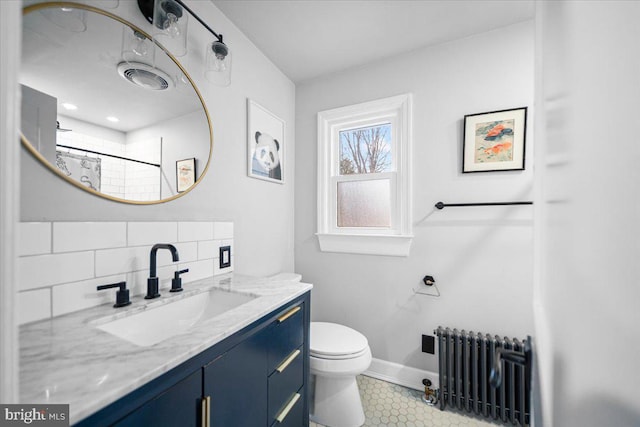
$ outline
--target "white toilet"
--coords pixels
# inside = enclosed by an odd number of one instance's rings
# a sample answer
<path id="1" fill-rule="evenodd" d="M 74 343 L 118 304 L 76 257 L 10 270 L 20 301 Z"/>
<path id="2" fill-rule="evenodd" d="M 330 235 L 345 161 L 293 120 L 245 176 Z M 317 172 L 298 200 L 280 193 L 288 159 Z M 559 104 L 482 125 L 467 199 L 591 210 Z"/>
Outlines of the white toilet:
<path id="1" fill-rule="evenodd" d="M 339 324 L 320 322 L 311 322 L 310 331 L 310 369 L 312 380 L 310 385 L 311 399 L 310 419 L 314 422 L 330 427 L 361 427 L 365 421 L 365 417 L 356 380 L 356 376 L 364 372 L 370 365 L 372 358 L 367 339 L 364 335 L 350 328 Z"/>

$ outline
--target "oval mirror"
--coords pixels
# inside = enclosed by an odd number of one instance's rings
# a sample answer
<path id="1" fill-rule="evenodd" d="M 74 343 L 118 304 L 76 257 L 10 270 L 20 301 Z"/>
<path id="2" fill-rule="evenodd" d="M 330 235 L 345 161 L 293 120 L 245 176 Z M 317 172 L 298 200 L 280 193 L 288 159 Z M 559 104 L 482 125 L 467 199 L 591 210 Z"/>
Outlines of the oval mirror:
<path id="1" fill-rule="evenodd" d="M 68 182 L 86 191 L 115 201 L 138 204 L 149 204 L 169 201 L 187 193 L 202 179 L 208 168 L 213 144 L 210 119 L 202 97 L 187 72 L 173 56 L 151 40 L 151 36 L 142 29 L 109 12 L 89 6 L 66 2 L 32 4 L 24 8 L 23 23 L 23 44 L 20 80 L 22 95 L 22 112 L 21 129 L 23 145 L 44 165 Z"/>

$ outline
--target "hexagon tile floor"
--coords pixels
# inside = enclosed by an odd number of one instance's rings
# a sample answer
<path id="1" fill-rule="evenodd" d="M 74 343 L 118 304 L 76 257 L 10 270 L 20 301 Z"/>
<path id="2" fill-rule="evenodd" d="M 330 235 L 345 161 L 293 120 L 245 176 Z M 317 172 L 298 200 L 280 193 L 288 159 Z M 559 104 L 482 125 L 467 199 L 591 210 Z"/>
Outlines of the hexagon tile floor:
<path id="1" fill-rule="evenodd" d="M 478 427 L 502 425 L 462 413 L 441 410 L 427 405 L 421 400 L 422 392 L 397 385 L 362 375 L 357 378 L 366 418 L 364 427 Z M 326 427 L 318 424 L 311 422 L 309 427 Z"/>

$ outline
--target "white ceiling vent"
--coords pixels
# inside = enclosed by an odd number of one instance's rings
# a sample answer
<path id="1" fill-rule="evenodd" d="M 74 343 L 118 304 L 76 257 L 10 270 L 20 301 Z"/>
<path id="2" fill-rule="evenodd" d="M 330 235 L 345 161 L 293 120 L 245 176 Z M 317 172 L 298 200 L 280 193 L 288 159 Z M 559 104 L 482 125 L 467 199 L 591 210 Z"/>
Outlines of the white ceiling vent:
<path id="1" fill-rule="evenodd" d="M 151 90 L 165 90 L 174 86 L 174 82 L 168 74 L 159 69 L 143 63 L 125 61 L 118 64 L 117 69 L 119 75 L 134 84 L 143 88 Z"/>

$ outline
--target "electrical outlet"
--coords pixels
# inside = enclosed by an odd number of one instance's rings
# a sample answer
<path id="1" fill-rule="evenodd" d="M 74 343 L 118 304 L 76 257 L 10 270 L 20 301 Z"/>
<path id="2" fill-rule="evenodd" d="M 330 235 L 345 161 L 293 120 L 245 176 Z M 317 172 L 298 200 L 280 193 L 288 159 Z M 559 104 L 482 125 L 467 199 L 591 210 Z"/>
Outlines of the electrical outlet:
<path id="1" fill-rule="evenodd" d="M 422 352 L 430 354 L 435 354 L 435 337 L 430 335 L 424 335 L 423 333 L 422 338 Z"/>
<path id="2" fill-rule="evenodd" d="M 231 246 L 223 246 L 219 248 L 219 268 L 221 269 L 226 268 L 231 266 Z"/>

